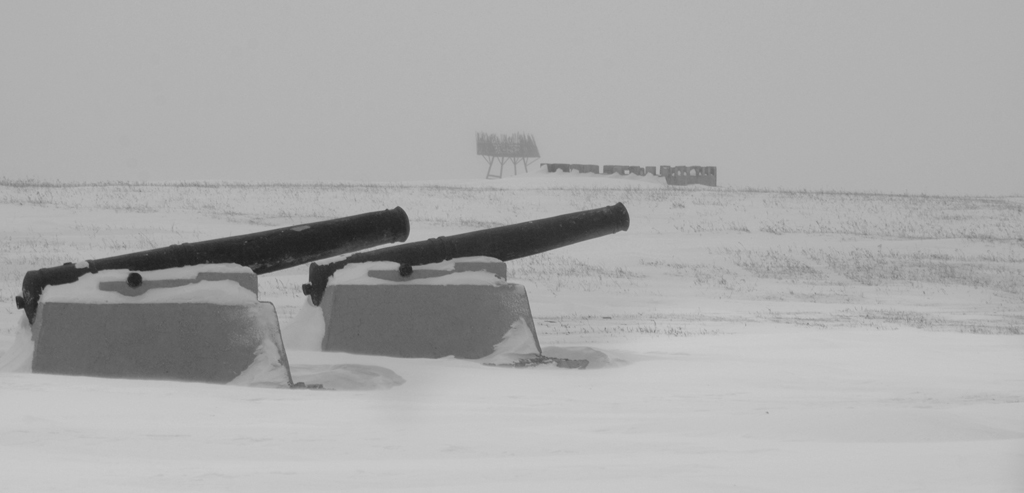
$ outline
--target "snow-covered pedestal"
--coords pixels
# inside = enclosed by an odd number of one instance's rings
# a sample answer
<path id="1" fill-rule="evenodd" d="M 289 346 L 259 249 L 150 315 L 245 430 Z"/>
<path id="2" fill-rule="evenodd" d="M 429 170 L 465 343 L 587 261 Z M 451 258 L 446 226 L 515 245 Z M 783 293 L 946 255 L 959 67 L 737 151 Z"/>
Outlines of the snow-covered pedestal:
<path id="1" fill-rule="evenodd" d="M 325 325 L 323 350 L 411 358 L 437 358 L 451 356 L 468 359 L 478 359 L 497 354 L 541 354 L 525 287 L 505 281 L 506 265 L 501 261 L 484 257 L 475 257 L 416 267 L 411 275 L 403 277 L 398 274 L 398 264 L 387 262 L 351 264 L 336 272 L 329 282 L 321 304 Z"/>
<path id="2" fill-rule="evenodd" d="M 74 283 L 47 287 L 41 296 L 38 314 L 32 326 L 34 345 L 31 367 L 33 372 L 104 377 L 161 379 L 257 385 L 286 386 L 292 382 L 274 305 L 257 300 L 257 277 L 250 269 L 232 264 L 220 264 L 142 272 L 130 284 L 128 270 L 111 270 L 86 275 Z"/>

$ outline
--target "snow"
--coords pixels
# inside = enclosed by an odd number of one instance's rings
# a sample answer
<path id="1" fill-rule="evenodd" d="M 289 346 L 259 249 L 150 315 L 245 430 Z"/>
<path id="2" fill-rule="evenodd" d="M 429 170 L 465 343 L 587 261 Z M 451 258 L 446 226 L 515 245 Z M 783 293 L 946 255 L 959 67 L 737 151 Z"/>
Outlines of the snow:
<path id="1" fill-rule="evenodd" d="M 507 333 L 503 336 L 503 340 L 494 346 L 494 352 L 487 357 L 481 358 L 481 362 L 488 364 L 513 364 L 520 360 L 537 355 L 536 342 L 532 332 L 524 319 L 521 317 L 513 323 Z"/>
<path id="2" fill-rule="evenodd" d="M 15 329 L 13 343 L 8 347 L 6 351 L 0 354 L 0 372 L 31 372 L 34 347 L 34 342 L 32 336 L 31 326 L 26 315 L 22 314 Z"/>
<path id="3" fill-rule="evenodd" d="M 15 374 L 4 375 L 3 458 L 6 483 L 21 486 L 15 490 L 83 490 L 236 489 L 245 491 L 387 489 L 442 491 L 507 491 L 546 486 L 603 491 L 692 489 L 710 491 L 1019 491 L 1024 407 L 1016 393 L 1002 383 L 1008 374 L 1019 374 L 1020 345 L 1007 336 L 983 337 L 959 334 L 869 332 L 825 335 L 810 331 L 787 334 L 753 334 L 656 341 L 619 350 L 632 364 L 592 371 L 493 368 L 461 360 L 412 360 L 294 351 L 288 355 L 299 363 L 296 376 L 332 365 L 350 365 L 350 376 L 363 368 L 364 381 L 386 380 L 385 369 L 405 381 L 392 387 L 348 392 L 268 390 L 166 382 L 145 382 Z M 75 403 L 73 410 L 53 407 L 60 402 Z M 40 474 L 41 464 L 62 474 Z"/>
<path id="4" fill-rule="evenodd" d="M 321 350 L 323 340 L 326 330 L 323 312 L 321 308 L 312 304 L 311 298 L 307 296 L 295 317 L 290 324 L 282 326 L 282 340 L 288 351 L 294 350 L 317 351 Z"/>
<path id="5" fill-rule="evenodd" d="M 286 390 L 246 386 L 88 378 L 25 373 L 24 315 L 10 303 L 0 315 L 0 489 L 15 491 L 313 491 L 317 490 L 516 491 L 533 488 L 606 491 L 923 491 L 1024 492 L 1024 197 L 941 197 L 675 188 L 639 180 L 530 174 L 513 179 L 446 183 L 301 187 L 258 185 L 207 187 L 0 187 L 0 233 L 0 299 L 12 299 L 26 270 L 62 264 L 68 258 L 99 258 L 177 243 L 250 232 L 401 205 L 410 215 L 413 241 L 624 202 L 631 214 L 631 229 L 624 232 L 509 263 L 509 282 L 526 285 L 544 355 L 590 361 L 587 370 L 497 367 L 456 359 L 404 359 L 319 351 L 322 315 L 298 292 L 307 270 L 291 269 L 260 277 L 260 299 L 276 303 L 294 381 L 323 385 L 327 390 Z"/>
<path id="6" fill-rule="evenodd" d="M 182 286 L 162 288 L 152 288 L 137 296 L 128 296 L 112 291 L 101 289 L 99 284 L 107 282 L 124 282 L 130 271 L 126 269 L 117 269 L 84 274 L 74 283 L 46 286 L 40 298 L 40 303 L 52 302 L 104 304 L 127 303 L 204 303 L 222 305 L 244 305 L 256 302 L 256 294 L 240 286 L 237 282 L 229 280 L 204 280 Z M 234 264 L 208 264 L 201 266 L 194 266 L 148 271 L 143 272 L 144 281 L 187 279 L 195 279 L 202 272 L 231 273 L 252 273 L 251 269 Z"/>
<path id="7" fill-rule="evenodd" d="M 370 275 L 370 271 L 398 271 L 399 263 L 382 261 L 348 264 L 336 271 L 328 280 L 327 286 L 344 284 L 349 285 L 392 285 L 396 284 L 411 285 L 474 285 L 497 286 L 505 284 L 504 280 L 489 272 L 477 271 L 454 272 L 435 277 L 412 279 L 397 281 L 377 278 Z M 454 271 L 455 260 L 450 260 L 444 262 L 415 266 L 416 270 Z M 471 257 L 459 260 L 465 261 L 470 260 L 478 261 L 478 259 L 493 260 L 486 257 Z"/>
<path id="8" fill-rule="evenodd" d="M 233 385 L 250 386 L 262 386 L 274 388 L 278 388 L 287 382 L 287 374 L 284 366 L 281 362 L 281 354 L 273 341 L 265 338 L 256 350 L 254 359 L 250 366 L 229 383 Z"/>

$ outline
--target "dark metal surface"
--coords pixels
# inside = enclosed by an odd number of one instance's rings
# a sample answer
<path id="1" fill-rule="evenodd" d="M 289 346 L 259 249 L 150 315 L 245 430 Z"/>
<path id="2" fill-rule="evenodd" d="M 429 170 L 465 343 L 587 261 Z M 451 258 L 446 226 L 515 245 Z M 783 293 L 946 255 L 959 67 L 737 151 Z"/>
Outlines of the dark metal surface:
<path id="1" fill-rule="evenodd" d="M 446 237 L 442 237 L 354 254 L 341 261 L 323 265 L 311 263 L 309 273 L 309 283 L 303 286 L 304 293 L 311 296 L 312 303 L 319 305 L 329 278 L 336 271 L 351 263 L 378 261 L 393 261 L 403 266 L 424 265 L 462 257 L 486 256 L 506 261 L 533 255 L 628 229 L 629 225 L 628 212 L 622 202 L 611 206 Z"/>
<path id="2" fill-rule="evenodd" d="M 404 209 L 397 208 L 261 232 L 193 243 L 185 243 L 136 253 L 29 271 L 23 279 L 22 296 L 15 302 L 25 310 L 30 322 L 34 321 L 40 297 L 45 286 L 72 283 L 85 274 L 114 269 L 128 269 L 134 271 L 147 271 L 203 264 L 232 263 L 251 268 L 257 275 L 301 265 L 313 261 L 407 239 L 409 232 L 409 221 Z"/>

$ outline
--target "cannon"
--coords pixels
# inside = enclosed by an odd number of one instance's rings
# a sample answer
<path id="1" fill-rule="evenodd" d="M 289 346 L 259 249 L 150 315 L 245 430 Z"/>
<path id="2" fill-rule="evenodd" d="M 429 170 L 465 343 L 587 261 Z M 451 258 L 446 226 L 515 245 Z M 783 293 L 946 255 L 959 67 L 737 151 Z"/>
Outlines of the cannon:
<path id="1" fill-rule="evenodd" d="M 430 264 L 463 257 L 489 257 L 502 261 L 512 260 L 537 254 L 628 229 L 629 225 L 628 212 L 622 202 L 606 207 L 451 236 L 443 236 L 426 240 L 354 254 L 341 261 L 320 265 L 314 262 L 309 266 L 309 283 L 302 285 L 303 293 L 311 297 L 313 305 L 319 305 L 329 278 L 339 269 L 353 263 L 388 261 L 398 263 L 403 276 L 410 274 L 413 266 Z"/>
<path id="2" fill-rule="evenodd" d="M 272 378 L 292 383 L 275 310 L 271 303 L 258 301 L 256 276 L 371 247 L 407 239 L 410 225 L 404 210 L 397 208 L 207 241 L 181 244 L 130 254 L 29 271 L 23 280 L 22 295 L 15 298 L 18 308 L 23 309 L 31 326 L 33 345 L 32 372 L 115 377 L 172 379 L 226 383 L 242 378 L 257 384 L 271 368 Z"/>
<path id="3" fill-rule="evenodd" d="M 524 286 L 505 282 L 505 261 L 521 258 L 629 229 L 629 214 L 624 205 L 619 203 L 612 206 L 450 236 L 445 236 L 353 254 L 342 260 L 322 265 L 311 263 L 309 269 L 309 282 L 302 287 L 311 305 L 320 307 L 324 320 L 323 350 L 406 357 L 441 357 L 452 355 L 460 358 L 477 359 L 493 353 L 497 345 L 512 338 L 522 342 L 520 352 L 538 354 L 540 350 Z M 444 278 L 452 273 L 485 273 L 470 280 L 466 275 Z M 347 271 L 344 282 L 331 278 L 340 271 Z M 365 273 L 356 272 L 361 266 L 372 265 Z M 515 338 L 510 331 L 518 331 Z"/>
<path id="4" fill-rule="evenodd" d="M 405 241 L 409 233 L 409 218 L 402 208 L 358 215 L 225 238 L 192 243 L 186 243 L 135 253 L 95 260 L 90 260 L 27 272 L 23 280 L 22 295 L 15 298 L 18 309 L 24 309 L 30 323 L 34 322 L 40 296 L 46 286 L 73 283 L 85 274 L 118 269 L 127 269 L 133 271 L 149 271 L 194 265 L 231 263 L 248 267 L 257 275 L 297 266 L 316 260 L 344 254 L 388 243 Z"/>

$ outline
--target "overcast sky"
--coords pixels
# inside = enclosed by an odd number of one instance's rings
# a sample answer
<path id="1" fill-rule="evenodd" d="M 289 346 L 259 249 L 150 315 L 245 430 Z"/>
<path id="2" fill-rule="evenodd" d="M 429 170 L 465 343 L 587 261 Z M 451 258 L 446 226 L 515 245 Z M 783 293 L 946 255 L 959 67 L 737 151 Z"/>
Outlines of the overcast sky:
<path id="1" fill-rule="evenodd" d="M 483 178 L 487 165 L 475 153 L 475 131 L 534 134 L 544 162 L 637 165 L 715 165 L 722 185 L 905 192 L 995 194 L 1024 192 L 1024 1 L 683 2 L 510 1 L 308 2 L 53 2 L 1 0 L 0 5 L 0 175 L 8 178 L 162 180 L 324 181 Z"/>

